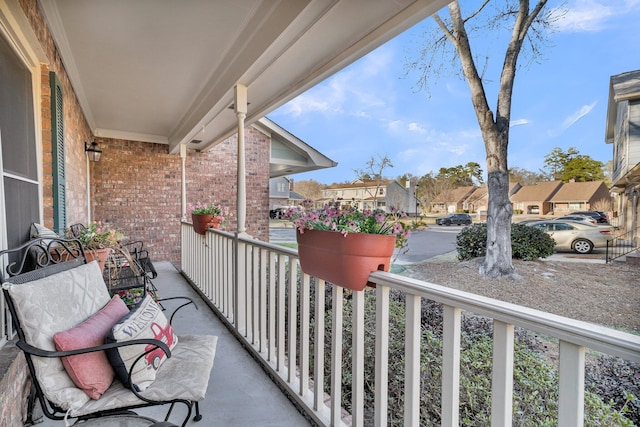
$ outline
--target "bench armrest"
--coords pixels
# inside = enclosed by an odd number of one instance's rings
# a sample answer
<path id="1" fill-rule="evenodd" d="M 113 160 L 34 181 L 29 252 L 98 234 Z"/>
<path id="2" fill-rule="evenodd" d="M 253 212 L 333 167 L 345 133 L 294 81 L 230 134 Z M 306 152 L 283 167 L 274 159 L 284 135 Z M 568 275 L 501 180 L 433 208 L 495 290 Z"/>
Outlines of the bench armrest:
<path id="1" fill-rule="evenodd" d="M 159 303 L 166 301 L 177 300 L 187 300 L 187 302 L 183 303 L 173 310 L 169 319 L 169 323 L 171 324 L 173 323 L 173 319 L 176 313 L 181 309 L 189 305 L 193 304 L 193 305 L 197 311 L 199 309 L 198 308 L 195 302 L 191 298 L 182 296 L 180 297 L 174 297 L 160 298 L 156 300 Z"/>

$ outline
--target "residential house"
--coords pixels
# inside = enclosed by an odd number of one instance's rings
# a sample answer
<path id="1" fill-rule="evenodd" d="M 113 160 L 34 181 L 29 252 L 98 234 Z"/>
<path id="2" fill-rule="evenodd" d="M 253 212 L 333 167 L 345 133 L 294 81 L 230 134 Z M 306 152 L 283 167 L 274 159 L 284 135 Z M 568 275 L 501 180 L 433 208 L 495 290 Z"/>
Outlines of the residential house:
<path id="1" fill-rule="evenodd" d="M 638 238 L 640 223 L 640 69 L 612 76 L 610 80 L 609 98 L 606 123 L 605 139 L 606 143 L 613 144 L 613 167 L 611 191 L 618 195 L 616 209 L 620 218 L 619 224 L 628 231 L 634 233 L 633 237 Z"/>
<path id="2" fill-rule="evenodd" d="M 555 215 L 562 215 L 577 211 L 594 210 L 610 211 L 611 205 L 611 198 L 609 190 L 603 181 L 593 181 L 591 182 L 574 182 L 564 183 L 551 198 L 551 209 Z"/>
<path id="3" fill-rule="evenodd" d="M 523 186 L 514 194 L 510 198 L 513 206 L 514 212 L 520 212 L 526 214 L 545 215 L 553 213 L 553 206 L 551 200 L 563 183 L 559 181 L 551 181 L 547 182 L 540 182 L 536 184 Z"/>
<path id="4" fill-rule="evenodd" d="M 463 211 L 471 211 L 469 200 L 471 196 L 478 188 L 474 186 L 461 186 L 463 187 L 454 188 L 442 192 L 433 199 L 431 203 L 431 209 L 433 212 L 444 213 L 453 213 Z"/>
<path id="5" fill-rule="evenodd" d="M 389 211 L 393 208 L 404 211 L 409 214 L 416 212 L 419 205 L 419 201 L 415 195 L 413 185 L 404 186 L 395 180 L 363 180 L 359 179 L 351 183 L 345 184 L 334 184 L 323 189 L 322 194 L 322 202 L 324 203 L 337 201 L 356 205 L 361 210 L 372 209 L 370 210 L 380 209 L 384 211 Z"/>
<path id="6" fill-rule="evenodd" d="M 470 212 L 477 212 L 480 216 L 481 219 L 486 219 L 486 213 L 488 210 L 488 202 L 489 196 L 488 191 L 488 187 L 486 183 L 477 188 L 468 198 L 467 203 Z M 510 182 L 509 187 L 509 198 L 514 194 L 522 187 L 521 184 L 517 183 Z"/>
<path id="7" fill-rule="evenodd" d="M 305 198 L 300 194 L 293 191 L 293 179 L 286 176 L 280 176 L 282 177 L 271 178 L 269 181 L 269 202 L 270 210 L 287 206 L 295 206 L 300 205 Z"/>

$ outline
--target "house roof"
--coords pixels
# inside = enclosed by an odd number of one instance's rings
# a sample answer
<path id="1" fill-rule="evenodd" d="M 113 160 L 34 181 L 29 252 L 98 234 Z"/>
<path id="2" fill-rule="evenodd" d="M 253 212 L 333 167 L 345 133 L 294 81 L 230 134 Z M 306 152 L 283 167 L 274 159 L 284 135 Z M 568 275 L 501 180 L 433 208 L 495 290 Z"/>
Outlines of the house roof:
<path id="1" fill-rule="evenodd" d="M 441 193 L 433 199 L 432 203 L 446 203 L 451 202 L 458 203 L 463 201 L 471 195 L 477 188 L 473 186 L 463 186 Z"/>
<path id="2" fill-rule="evenodd" d="M 546 182 L 542 182 L 532 185 L 523 186 L 510 198 L 512 202 L 539 201 L 549 201 L 562 185 L 562 181 L 550 181 Z"/>
<path id="3" fill-rule="evenodd" d="M 324 168 L 335 167 L 338 163 L 327 157 L 268 118 L 261 118 L 253 125 L 261 131 L 270 136 L 271 140 L 270 177 L 271 178 L 305 172 Z"/>
<path id="4" fill-rule="evenodd" d="M 234 109 L 236 85 L 247 87 L 248 110 L 244 124 L 251 125 L 272 111 L 444 7 L 448 0 L 367 1 L 365 8 L 361 0 L 191 0 L 187 2 L 176 0 L 38 0 L 90 128 L 96 136 L 169 144 L 171 153 L 178 153 L 180 144 L 192 149 L 205 150 L 236 133 L 238 122 Z"/>
<path id="5" fill-rule="evenodd" d="M 603 187 L 606 192 L 608 190 L 603 181 L 593 181 L 591 182 L 576 182 L 564 183 L 551 199 L 551 202 L 583 202 L 590 201 Z"/>
<path id="6" fill-rule="evenodd" d="M 615 75 L 610 77 L 610 83 L 606 122 L 605 141 L 608 143 L 613 143 L 614 138 L 617 113 L 617 103 L 628 100 L 640 99 L 640 70 L 636 70 Z"/>
<path id="7" fill-rule="evenodd" d="M 368 188 L 375 187 L 379 185 L 385 187 L 394 182 L 393 180 L 383 180 L 379 182 L 374 180 L 364 181 L 358 180 L 352 183 L 340 184 L 335 184 L 325 187 L 325 189 L 331 189 L 329 190 L 338 189 L 349 189 L 364 188 Z"/>

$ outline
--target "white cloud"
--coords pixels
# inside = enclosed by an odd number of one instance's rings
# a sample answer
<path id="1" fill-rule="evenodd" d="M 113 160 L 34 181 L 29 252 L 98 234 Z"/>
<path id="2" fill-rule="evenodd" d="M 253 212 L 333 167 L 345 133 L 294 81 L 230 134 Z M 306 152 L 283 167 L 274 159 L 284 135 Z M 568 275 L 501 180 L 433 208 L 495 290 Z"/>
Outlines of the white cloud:
<path id="1" fill-rule="evenodd" d="M 638 13 L 640 10 L 640 0 L 607 1 L 601 0 L 574 0 L 566 8 L 566 13 L 559 19 L 553 23 L 553 27 L 556 31 L 563 32 L 596 32 L 601 31 L 612 25 L 615 18 L 633 13 Z M 554 15 L 562 15 L 564 7 L 554 9 Z"/>
<path id="2" fill-rule="evenodd" d="M 413 122 L 408 124 L 408 130 L 411 132 L 419 133 L 423 134 L 426 133 L 426 129 L 421 125 L 417 123 Z"/>
<path id="3" fill-rule="evenodd" d="M 400 130 L 402 124 L 401 120 L 392 120 L 394 121 L 389 121 L 386 125 L 389 130 L 393 132 Z"/>
<path id="4" fill-rule="evenodd" d="M 591 104 L 582 106 L 579 110 L 575 112 L 566 118 L 563 123 L 562 128 L 565 129 L 569 128 L 583 117 L 587 115 L 592 111 L 596 104 L 596 101 Z"/>
<path id="5" fill-rule="evenodd" d="M 512 120 L 510 123 L 510 127 L 518 126 L 523 125 L 529 124 L 531 122 L 527 119 L 519 119 L 517 120 Z"/>

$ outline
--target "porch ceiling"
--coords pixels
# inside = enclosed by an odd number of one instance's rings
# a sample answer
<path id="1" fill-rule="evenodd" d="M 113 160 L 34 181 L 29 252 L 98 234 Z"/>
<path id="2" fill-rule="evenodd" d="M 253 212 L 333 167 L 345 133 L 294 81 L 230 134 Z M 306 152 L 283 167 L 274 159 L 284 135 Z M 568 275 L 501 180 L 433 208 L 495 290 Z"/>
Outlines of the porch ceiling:
<path id="1" fill-rule="evenodd" d="M 232 108 L 234 86 L 239 83 L 248 86 L 249 111 L 245 123 L 250 124 L 439 9 L 447 4 L 445 0 L 190 0 L 39 0 L 85 115 L 95 135 L 169 144 L 173 153 L 177 153 L 179 144 L 187 144 L 189 148 L 206 149 L 236 132 L 236 118 Z M 190 143 L 194 139 L 203 141 L 197 145 Z"/>

